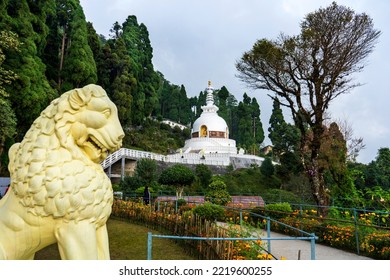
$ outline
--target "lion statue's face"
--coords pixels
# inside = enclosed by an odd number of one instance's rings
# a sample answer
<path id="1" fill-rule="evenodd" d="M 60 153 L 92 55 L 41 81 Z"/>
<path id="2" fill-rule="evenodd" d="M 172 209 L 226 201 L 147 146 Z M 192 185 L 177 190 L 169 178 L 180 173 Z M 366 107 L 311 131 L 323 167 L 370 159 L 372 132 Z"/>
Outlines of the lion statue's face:
<path id="1" fill-rule="evenodd" d="M 69 118 L 71 125 L 68 135 L 72 136 L 74 144 L 91 160 L 96 163 L 99 163 L 105 159 L 109 153 L 113 152 L 121 147 L 124 133 L 118 118 L 117 109 L 114 103 L 108 97 L 106 93 L 100 86 L 93 85 L 89 85 L 81 89 L 76 89 L 70 92 L 68 100 L 72 110 L 65 110 L 72 113 L 66 114 Z"/>

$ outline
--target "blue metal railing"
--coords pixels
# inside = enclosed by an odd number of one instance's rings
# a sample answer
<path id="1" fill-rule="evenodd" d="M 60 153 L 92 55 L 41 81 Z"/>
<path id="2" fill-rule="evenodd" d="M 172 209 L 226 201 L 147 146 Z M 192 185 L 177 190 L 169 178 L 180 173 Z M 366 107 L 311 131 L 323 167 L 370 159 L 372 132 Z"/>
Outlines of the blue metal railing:
<path id="1" fill-rule="evenodd" d="M 266 223 L 267 231 L 267 237 L 265 238 L 254 237 L 244 238 L 227 238 L 217 237 L 219 238 L 205 237 L 176 236 L 164 235 L 152 235 L 153 237 L 160 238 L 180 239 L 197 240 L 259 240 L 263 240 L 267 241 L 268 248 L 268 252 L 271 253 L 271 240 L 311 240 L 311 259 L 315 261 L 315 241 L 319 238 L 313 233 L 309 233 L 300 229 L 296 228 L 284 223 L 266 216 L 251 212 L 249 212 L 250 215 L 264 219 L 268 222 Z M 285 237 L 271 238 L 271 221 L 280 225 L 294 230 L 303 235 L 306 235 L 306 237 L 303 236 L 299 237 Z M 232 210 L 239 213 L 240 220 L 239 222 L 242 227 L 243 225 L 243 209 L 225 206 L 222 206 L 223 208 Z M 152 242 L 150 238 L 150 248 L 149 245 L 149 236 L 148 238 L 148 253 L 151 248 Z M 178 207 L 178 202 L 176 199 L 175 204 L 175 210 L 177 213 Z M 197 204 L 197 201 L 192 202 L 187 200 L 188 203 L 192 203 Z M 158 203 L 158 209 L 160 209 L 160 200 Z M 149 260 L 149 254 L 148 257 Z"/>
<path id="2" fill-rule="evenodd" d="M 303 235 L 307 235 L 307 237 L 300 237 L 298 238 L 303 238 L 303 240 L 309 240 L 314 239 L 314 241 L 318 239 L 318 237 L 313 233 L 309 233 L 300 229 L 296 228 L 284 223 L 277 220 L 273 219 L 268 216 L 264 216 L 256 213 L 250 212 L 248 213 L 253 216 L 262 218 L 266 220 L 267 221 L 266 225 L 267 231 L 267 239 L 272 240 L 270 236 L 271 234 L 271 221 L 283 226 L 294 230 L 302 234 Z M 224 206 L 224 208 L 233 210 L 234 211 L 239 211 L 240 223 L 241 226 L 243 226 L 243 218 L 242 216 L 243 210 L 239 208 L 235 208 L 229 207 Z M 268 242 L 268 251 L 271 252 L 271 242 Z M 297 237 L 290 237 L 294 239 Z M 290 239 L 285 239 L 288 240 L 292 240 Z"/>
<path id="3" fill-rule="evenodd" d="M 147 254 L 147 260 L 152 260 L 152 250 L 153 238 L 173 239 L 182 240 L 195 240 L 210 241 L 214 240 L 227 241 L 234 241 L 238 240 L 243 241 L 248 241 L 263 240 L 268 241 L 268 244 L 270 244 L 272 240 L 311 240 L 311 260 L 316 260 L 315 251 L 315 241 L 317 237 L 313 234 L 309 237 L 279 237 L 273 238 L 269 237 L 265 238 L 255 237 L 249 237 L 245 238 L 241 237 L 203 237 L 183 236 L 161 235 L 155 235 L 148 231 Z M 271 251 L 268 252 L 271 253 Z"/>

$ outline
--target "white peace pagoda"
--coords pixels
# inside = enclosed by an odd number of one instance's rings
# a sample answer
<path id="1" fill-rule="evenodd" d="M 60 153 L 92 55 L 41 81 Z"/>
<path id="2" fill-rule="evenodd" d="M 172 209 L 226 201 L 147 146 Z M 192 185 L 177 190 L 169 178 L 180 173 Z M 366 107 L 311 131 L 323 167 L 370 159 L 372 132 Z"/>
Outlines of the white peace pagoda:
<path id="1" fill-rule="evenodd" d="M 180 153 L 188 154 L 189 153 L 213 154 L 237 154 L 236 141 L 229 138 L 229 128 L 225 120 L 217 114 L 219 108 L 214 103 L 213 88 L 209 80 L 206 90 L 207 94 L 206 101 L 206 105 L 201 107 L 202 108 L 202 112 L 200 116 L 193 124 L 191 132 L 191 139 L 185 140 L 185 146 L 182 148 Z"/>
<path id="2" fill-rule="evenodd" d="M 231 165 L 234 169 L 241 168 L 247 168 L 255 165 L 260 166 L 265 159 L 254 155 L 244 154 L 244 149 L 237 149 L 235 140 L 229 139 L 229 128 L 226 123 L 226 121 L 217 114 L 218 108 L 214 103 L 213 91 L 210 80 L 206 89 L 207 93 L 206 101 L 206 105 L 201 107 L 202 111 L 201 115 L 194 123 L 191 132 L 191 138 L 185 141 L 185 146 L 172 154 L 164 155 L 141 151 L 122 148 L 116 152 L 108 156 L 102 164 L 103 168 L 108 168 L 109 177 L 112 177 L 111 172 L 111 165 L 121 159 L 121 176 L 123 177 L 125 173 L 125 158 L 138 159 L 143 158 L 147 158 L 162 162 L 186 164 L 191 165 L 203 164 L 211 166 L 227 166 Z"/>

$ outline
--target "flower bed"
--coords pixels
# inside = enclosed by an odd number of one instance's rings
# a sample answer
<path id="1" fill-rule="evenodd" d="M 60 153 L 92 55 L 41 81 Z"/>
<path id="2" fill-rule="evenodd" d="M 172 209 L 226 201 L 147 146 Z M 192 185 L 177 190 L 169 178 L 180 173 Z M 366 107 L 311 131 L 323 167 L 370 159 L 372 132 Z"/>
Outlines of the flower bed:
<path id="1" fill-rule="evenodd" d="M 373 214 L 367 214 L 359 215 L 358 223 L 354 224 L 354 220 L 336 219 L 318 217 L 313 209 L 304 211 L 296 211 L 290 215 L 279 220 L 286 224 L 314 234 L 319 237 L 318 242 L 333 247 L 357 253 L 358 248 L 360 254 L 376 259 L 382 259 L 386 260 L 390 259 L 390 230 L 382 229 L 372 225 L 372 218 L 375 218 Z M 290 235 L 297 235 L 297 232 L 285 227 L 280 226 L 279 224 L 273 223 L 272 226 L 273 229 Z"/>
<path id="2" fill-rule="evenodd" d="M 112 215 L 116 217 L 124 219 L 151 227 L 162 232 L 165 231 L 170 234 L 181 236 L 214 237 L 249 237 L 249 233 L 242 230 L 238 227 L 220 227 L 214 222 L 199 217 L 194 214 L 188 206 L 182 206 L 181 210 L 175 213 L 174 205 L 167 204 L 160 207 L 159 211 L 151 207 L 135 202 L 128 202 L 120 200 L 114 201 Z M 185 240 L 183 245 L 188 249 L 193 248 L 188 252 L 192 254 L 195 249 L 200 258 L 205 259 L 239 260 L 248 259 L 272 259 L 272 256 L 266 253 L 261 246 L 261 242 L 257 241 L 227 241 L 221 240 L 203 241 Z"/>

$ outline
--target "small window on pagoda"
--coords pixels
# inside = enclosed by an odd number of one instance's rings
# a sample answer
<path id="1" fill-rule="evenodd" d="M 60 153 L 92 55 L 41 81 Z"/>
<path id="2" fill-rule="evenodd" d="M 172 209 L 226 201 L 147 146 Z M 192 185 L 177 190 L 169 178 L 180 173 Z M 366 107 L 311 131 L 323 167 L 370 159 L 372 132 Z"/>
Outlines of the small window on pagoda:
<path id="1" fill-rule="evenodd" d="M 202 125 L 200 129 L 200 137 L 207 137 L 207 132 L 208 134 L 207 127 L 208 126 L 203 125 Z"/>

